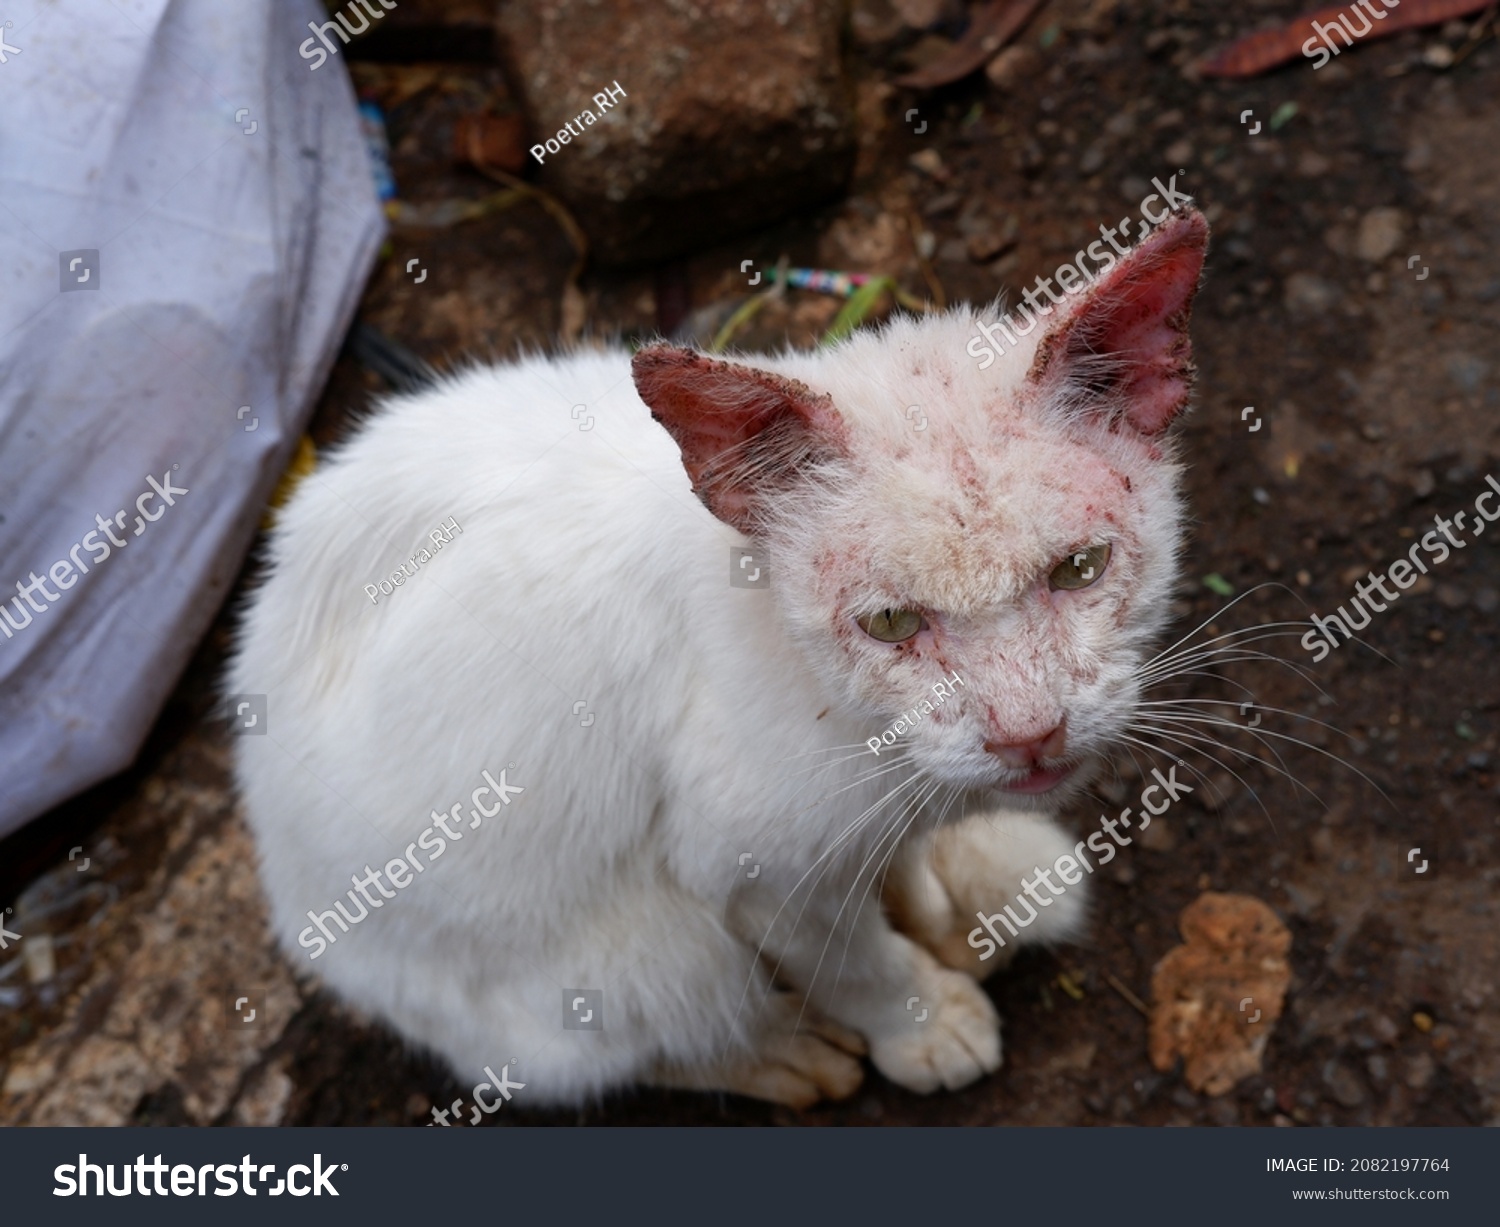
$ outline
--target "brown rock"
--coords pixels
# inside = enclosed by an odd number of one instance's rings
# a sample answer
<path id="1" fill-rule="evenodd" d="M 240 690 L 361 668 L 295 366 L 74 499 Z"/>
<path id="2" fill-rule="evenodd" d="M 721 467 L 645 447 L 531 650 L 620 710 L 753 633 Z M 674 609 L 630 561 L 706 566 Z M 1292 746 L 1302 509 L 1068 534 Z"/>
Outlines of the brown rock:
<path id="1" fill-rule="evenodd" d="M 1286 957 L 1291 941 L 1289 930 L 1266 904 L 1250 896 L 1206 892 L 1183 911 L 1179 925 L 1186 944 L 1172 949 L 1157 965 L 1153 973 L 1150 1027 L 1150 1057 L 1157 1070 L 1168 1070 L 1179 1056 L 1185 1061 L 1184 1079 L 1193 1090 L 1215 1095 L 1224 1094 L 1243 1078 L 1260 1071 L 1262 1057 L 1273 1026 L 1281 1014 L 1290 973 Z"/>
<path id="2" fill-rule="evenodd" d="M 794 4 L 786 0 L 702 0 L 691 8 L 624 0 L 606 7 L 580 0 L 540 0 L 501 6 L 498 24 L 502 52 L 535 141 L 559 140 L 559 153 L 544 153 L 538 181 L 571 206 L 598 259 L 609 264 L 663 259 L 765 225 L 838 194 L 847 182 L 855 152 L 852 98 L 839 60 L 842 5 L 833 0 Z M 563 144 L 557 134 L 587 112 L 594 116 Z M 616 86 L 626 92 L 606 111 L 593 100 Z"/>

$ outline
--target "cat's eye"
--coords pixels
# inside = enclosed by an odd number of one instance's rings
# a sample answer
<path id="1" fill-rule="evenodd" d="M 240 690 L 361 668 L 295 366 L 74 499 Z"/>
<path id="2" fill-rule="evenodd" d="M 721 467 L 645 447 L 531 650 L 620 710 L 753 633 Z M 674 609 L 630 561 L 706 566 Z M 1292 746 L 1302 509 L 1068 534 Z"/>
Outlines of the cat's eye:
<path id="1" fill-rule="evenodd" d="M 856 622 L 865 633 L 882 642 L 899 643 L 911 639 L 922 629 L 924 624 L 921 614 L 914 610 L 896 609 L 886 609 L 876 613 L 857 617 Z"/>
<path id="2" fill-rule="evenodd" d="M 1108 565 L 1111 554 L 1111 546 L 1105 543 L 1074 551 L 1055 566 L 1049 577 L 1049 583 L 1052 590 L 1079 590 L 1090 586 L 1101 578 Z"/>

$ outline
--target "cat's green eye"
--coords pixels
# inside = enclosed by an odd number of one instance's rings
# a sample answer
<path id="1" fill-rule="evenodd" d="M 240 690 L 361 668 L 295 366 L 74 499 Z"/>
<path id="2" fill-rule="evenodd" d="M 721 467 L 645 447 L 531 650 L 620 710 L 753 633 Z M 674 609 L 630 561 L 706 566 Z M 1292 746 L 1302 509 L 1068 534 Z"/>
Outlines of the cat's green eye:
<path id="1" fill-rule="evenodd" d="M 923 620 L 921 614 L 913 610 L 887 609 L 877 613 L 858 617 L 855 621 L 865 633 L 882 642 L 899 643 L 911 639 L 923 628 Z"/>
<path id="2" fill-rule="evenodd" d="M 1111 554 L 1111 546 L 1106 543 L 1074 551 L 1054 568 L 1048 578 L 1052 590 L 1076 590 L 1089 587 L 1101 578 L 1108 565 Z"/>

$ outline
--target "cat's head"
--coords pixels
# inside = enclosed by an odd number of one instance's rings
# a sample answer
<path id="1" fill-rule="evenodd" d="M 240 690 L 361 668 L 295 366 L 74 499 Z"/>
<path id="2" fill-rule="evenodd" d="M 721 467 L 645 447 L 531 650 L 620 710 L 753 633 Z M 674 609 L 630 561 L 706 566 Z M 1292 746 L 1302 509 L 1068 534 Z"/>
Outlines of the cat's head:
<path id="1" fill-rule="evenodd" d="M 634 357 L 635 385 L 655 416 L 676 438 L 696 493 L 714 514 L 761 545 L 771 561 L 773 594 L 787 630 L 834 695 L 882 739 L 871 755 L 906 754 L 935 778 L 957 786 L 998 788 L 1018 798 L 1069 787 L 1121 733 L 1139 693 L 1138 670 L 1167 615 L 1183 514 L 1167 428 L 1188 402 L 1193 376 L 1187 327 L 1209 235 L 1200 213 L 1174 216 L 1094 281 L 1027 326 L 1025 312 L 1010 318 L 1008 335 L 971 310 L 896 322 L 819 353 L 786 355 L 753 367 L 666 346 L 645 348 Z"/>

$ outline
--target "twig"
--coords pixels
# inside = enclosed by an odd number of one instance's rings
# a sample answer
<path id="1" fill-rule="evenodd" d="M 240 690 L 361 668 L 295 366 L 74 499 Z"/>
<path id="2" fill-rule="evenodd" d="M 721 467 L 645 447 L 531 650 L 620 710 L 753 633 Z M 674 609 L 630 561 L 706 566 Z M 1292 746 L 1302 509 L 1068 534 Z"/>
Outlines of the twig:
<path id="1" fill-rule="evenodd" d="M 565 206 L 551 194 L 526 182 L 518 177 L 484 162 L 480 156 L 477 147 L 472 147 L 469 155 L 472 163 L 482 173 L 522 194 L 536 199 L 552 215 L 568 238 L 576 253 L 575 263 L 567 279 L 575 285 L 587 264 L 588 247 L 586 236 Z"/>
<path id="2" fill-rule="evenodd" d="M 1144 1016 L 1149 1019 L 1150 1015 L 1149 1009 L 1141 999 L 1136 995 L 1124 984 L 1111 973 L 1106 971 L 1103 978 L 1130 1004 Z"/>

